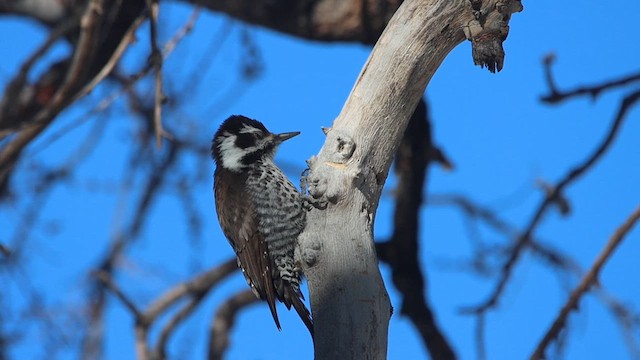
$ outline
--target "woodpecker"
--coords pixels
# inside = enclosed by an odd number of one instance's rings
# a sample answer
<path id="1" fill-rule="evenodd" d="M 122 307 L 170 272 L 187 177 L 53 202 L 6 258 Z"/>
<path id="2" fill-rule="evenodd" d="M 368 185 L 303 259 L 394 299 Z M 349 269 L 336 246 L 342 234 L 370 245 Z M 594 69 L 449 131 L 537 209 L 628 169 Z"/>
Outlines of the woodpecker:
<path id="1" fill-rule="evenodd" d="M 211 150 L 216 166 L 214 177 L 214 190 L 215 204 L 219 222 L 226 237 L 236 253 L 238 264 L 249 285 L 257 297 L 267 301 L 277 328 L 281 329 L 276 309 L 275 299 L 282 301 L 289 310 L 293 306 L 313 336 L 313 325 L 309 311 L 304 304 L 300 287 L 302 270 L 294 261 L 294 251 L 298 237 L 305 227 L 305 213 L 304 197 L 274 163 L 273 158 L 280 143 L 299 134 L 295 132 L 272 134 L 261 122 L 239 115 L 234 115 L 225 120 L 213 137 Z"/>

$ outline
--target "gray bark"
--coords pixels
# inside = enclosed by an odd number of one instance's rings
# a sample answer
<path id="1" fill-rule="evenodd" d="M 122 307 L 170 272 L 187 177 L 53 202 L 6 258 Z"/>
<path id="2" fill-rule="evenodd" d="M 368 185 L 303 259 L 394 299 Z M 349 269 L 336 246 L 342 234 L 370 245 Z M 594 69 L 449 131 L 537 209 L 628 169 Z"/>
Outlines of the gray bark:
<path id="1" fill-rule="evenodd" d="M 325 129 L 327 139 L 319 154 L 308 161 L 310 170 L 308 181 L 309 192 L 313 197 L 328 200 L 326 209 L 314 209 L 309 213 L 307 227 L 300 240 L 299 252 L 309 284 L 310 298 L 314 321 L 316 359 L 386 359 L 388 322 L 392 313 L 389 298 L 380 275 L 373 240 L 373 224 L 382 188 L 387 177 L 391 162 L 410 118 L 431 77 L 449 52 L 465 39 L 465 26 L 469 37 L 469 24 L 496 10 L 496 1 L 488 1 L 482 4 L 483 16 L 474 15 L 470 2 L 463 0 L 408 0 L 401 5 L 376 44 L 341 112 L 330 129 Z"/>

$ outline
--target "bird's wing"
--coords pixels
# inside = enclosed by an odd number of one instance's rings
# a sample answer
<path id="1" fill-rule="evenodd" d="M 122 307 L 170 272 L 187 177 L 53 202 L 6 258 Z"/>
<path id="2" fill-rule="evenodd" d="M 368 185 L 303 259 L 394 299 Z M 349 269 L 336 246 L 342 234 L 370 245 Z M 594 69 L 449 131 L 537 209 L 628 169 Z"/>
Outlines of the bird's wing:
<path id="1" fill-rule="evenodd" d="M 243 182 L 236 174 L 224 172 L 216 172 L 214 189 L 217 215 L 223 231 L 233 248 L 237 256 L 238 263 L 249 285 L 257 296 L 266 300 L 278 329 L 281 328 L 276 310 L 276 292 L 273 281 L 270 261 L 266 242 L 258 230 L 258 218 L 253 205 L 247 196 L 243 192 Z M 223 196 L 225 205 L 221 206 Z M 231 178 L 222 179 L 227 176 Z"/>

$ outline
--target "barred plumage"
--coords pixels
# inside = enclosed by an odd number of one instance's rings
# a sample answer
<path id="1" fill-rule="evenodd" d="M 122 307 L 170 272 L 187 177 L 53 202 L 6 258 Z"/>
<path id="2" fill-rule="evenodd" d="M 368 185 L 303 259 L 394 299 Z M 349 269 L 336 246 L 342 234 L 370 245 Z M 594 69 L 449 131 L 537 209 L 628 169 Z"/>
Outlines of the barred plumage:
<path id="1" fill-rule="evenodd" d="M 241 116 L 231 116 L 221 126 L 214 136 L 212 146 L 212 155 L 217 165 L 214 177 L 214 190 L 217 214 L 222 229 L 237 255 L 239 265 L 256 296 L 267 301 L 276 325 L 280 330 L 280 325 L 275 306 L 276 297 L 290 309 L 292 305 L 313 335 L 311 315 L 302 301 L 303 297 L 299 287 L 301 280 L 301 270 L 294 262 L 294 252 L 298 236 L 304 230 L 305 218 L 304 199 L 292 183 L 272 161 L 279 143 L 300 133 L 271 134 L 260 122 Z"/>

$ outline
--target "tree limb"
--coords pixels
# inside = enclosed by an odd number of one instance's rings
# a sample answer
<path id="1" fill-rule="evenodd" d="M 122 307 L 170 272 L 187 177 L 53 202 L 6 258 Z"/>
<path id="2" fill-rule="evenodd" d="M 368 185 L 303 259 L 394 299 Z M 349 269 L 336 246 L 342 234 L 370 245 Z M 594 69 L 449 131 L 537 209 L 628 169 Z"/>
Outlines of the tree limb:
<path id="1" fill-rule="evenodd" d="M 559 91 L 556 86 L 552 71 L 552 66 L 555 60 L 555 54 L 550 54 L 545 57 L 543 63 L 549 93 L 541 97 L 540 100 L 548 104 L 556 104 L 564 101 L 570 98 L 586 95 L 590 96 L 594 101 L 602 92 L 609 90 L 628 85 L 629 84 L 640 81 L 640 72 L 630 74 L 616 79 L 604 81 L 600 84 L 587 86 L 580 86 L 571 90 L 563 91 Z"/>
<path id="2" fill-rule="evenodd" d="M 484 312 L 497 306 L 499 298 L 512 275 L 512 270 L 515 265 L 531 240 L 537 228 L 543 217 L 551 206 L 555 204 L 558 198 L 562 197 L 565 188 L 577 180 L 602 157 L 613 143 L 624 120 L 629 110 L 636 102 L 640 100 L 640 90 L 625 97 L 622 102 L 610 129 L 601 143 L 589 157 L 574 167 L 570 169 L 566 175 L 554 186 L 548 191 L 523 232 L 518 238 L 514 245 L 509 257 L 502 266 L 500 278 L 494 289 L 486 300 L 478 306 L 464 308 L 462 312 L 475 313 Z"/>
<path id="3" fill-rule="evenodd" d="M 568 317 L 572 310 L 577 310 L 579 303 L 583 296 L 597 281 L 601 268 L 602 268 L 618 246 L 640 218 L 640 207 L 638 207 L 614 233 L 594 263 L 591 268 L 583 278 L 578 287 L 574 290 L 547 332 L 545 334 L 531 356 L 532 360 L 544 359 L 544 353 L 551 342 L 558 337 L 560 332 L 564 327 Z"/>
<path id="4" fill-rule="evenodd" d="M 308 39 L 324 41 L 352 41 L 373 44 L 378 38 L 384 29 L 387 22 L 401 4 L 402 0 L 376 0 L 372 1 L 350 0 L 309 0 L 287 1 L 249 0 L 220 1 L 212 0 L 189 0 L 189 2 L 203 6 L 213 11 L 220 12 L 245 22 L 299 37 Z"/>
<path id="5" fill-rule="evenodd" d="M 463 27 L 475 18 L 467 1 L 407 0 L 399 8 L 375 46 L 340 114 L 328 132 L 327 139 L 318 156 L 309 160 L 310 173 L 308 177 L 309 193 L 316 199 L 326 199 L 329 203 L 325 210 L 314 209 L 309 212 L 307 228 L 300 238 L 299 254 L 308 279 L 314 320 L 315 352 L 316 359 L 381 359 L 386 357 L 388 323 L 390 315 L 389 299 L 380 276 L 372 238 L 372 227 L 381 192 L 392 160 L 408 122 L 432 75 L 449 52 L 465 38 Z M 493 11 L 497 3 L 489 1 L 482 4 L 485 11 Z"/>

